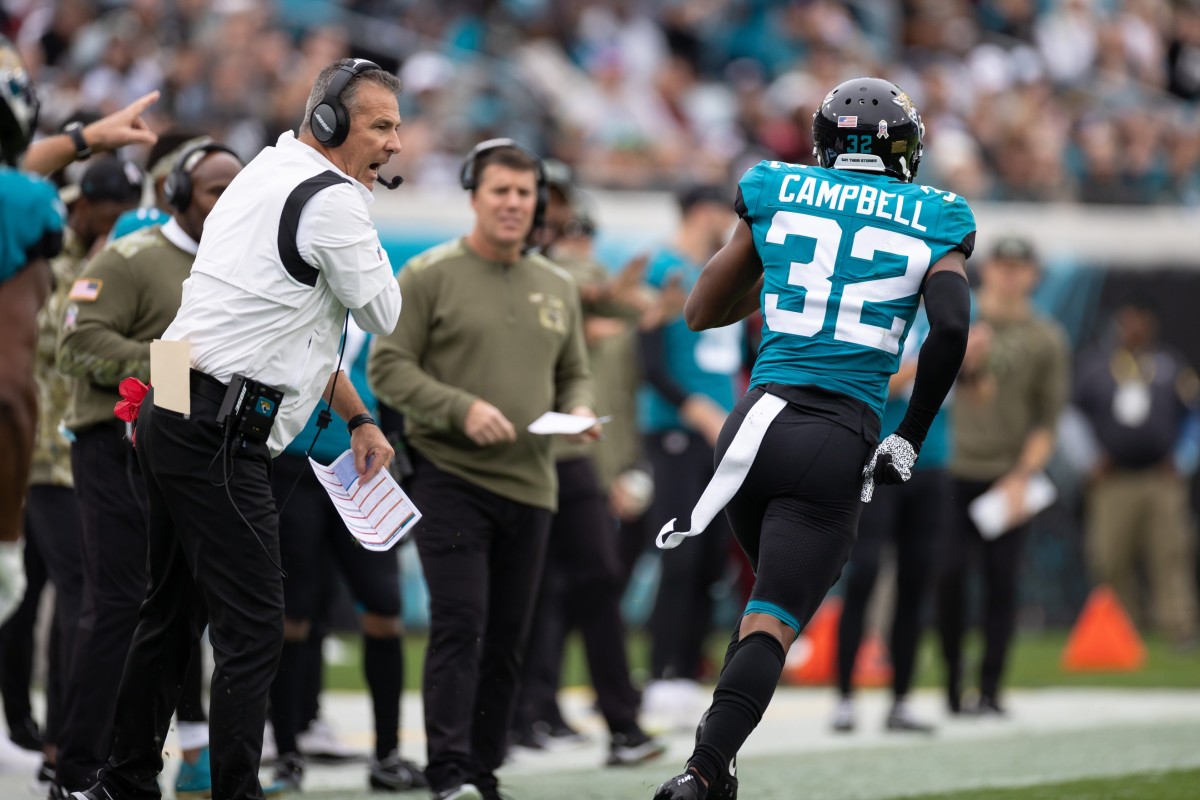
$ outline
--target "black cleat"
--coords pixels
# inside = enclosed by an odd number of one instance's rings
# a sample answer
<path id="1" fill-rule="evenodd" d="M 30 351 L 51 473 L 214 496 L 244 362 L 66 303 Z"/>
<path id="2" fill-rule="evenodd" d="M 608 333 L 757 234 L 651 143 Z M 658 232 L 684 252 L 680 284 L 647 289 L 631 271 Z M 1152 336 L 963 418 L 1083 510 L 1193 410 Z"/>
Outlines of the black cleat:
<path id="1" fill-rule="evenodd" d="M 703 783 L 696 774 L 689 771 L 674 777 L 660 786 L 653 797 L 653 800 L 705 800 L 707 793 Z"/>
<path id="2" fill-rule="evenodd" d="M 738 786 L 738 781 L 736 777 L 736 755 L 731 759 L 727 768 L 709 785 L 707 794 L 708 800 L 737 800 Z M 695 744 L 699 744 L 704 726 L 706 723 L 709 711 L 706 711 L 702 716 L 695 733 Z"/>

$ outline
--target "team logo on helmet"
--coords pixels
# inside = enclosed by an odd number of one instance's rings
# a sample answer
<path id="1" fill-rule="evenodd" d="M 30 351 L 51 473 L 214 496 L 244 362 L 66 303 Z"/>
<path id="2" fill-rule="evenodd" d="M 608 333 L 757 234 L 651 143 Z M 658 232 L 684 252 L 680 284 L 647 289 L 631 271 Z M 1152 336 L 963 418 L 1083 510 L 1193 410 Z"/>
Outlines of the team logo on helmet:
<path id="1" fill-rule="evenodd" d="M 917 110 L 911 99 L 906 92 L 902 92 L 894 98 L 893 102 L 899 106 L 914 123 L 919 123 L 919 115 Z"/>

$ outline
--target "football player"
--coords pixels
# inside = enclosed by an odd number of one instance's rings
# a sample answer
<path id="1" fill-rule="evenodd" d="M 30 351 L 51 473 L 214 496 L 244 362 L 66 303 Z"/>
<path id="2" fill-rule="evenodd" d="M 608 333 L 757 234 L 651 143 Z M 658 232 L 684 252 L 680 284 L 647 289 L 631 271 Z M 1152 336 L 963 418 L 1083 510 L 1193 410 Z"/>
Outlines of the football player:
<path id="1" fill-rule="evenodd" d="M 969 324 L 969 294 L 964 265 L 976 240 L 974 216 L 963 198 L 913 183 L 922 154 L 923 123 L 910 98 L 897 86 L 878 78 L 859 78 L 840 84 L 825 97 L 813 118 L 816 167 L 765 161 L 749 169 L 739 183 L 735 208 L 741 218 L 730 241 L 708 262 L 685 306 L 685 319 L 695 331 L 731 324 L 761 307 L 764 318 L 763 338 L 748 392 L 731 412 L 718 440 L 716 474 L 688 520 L 668 522 L 659 535 L 658 546 L 667 549 L 700 532 L 722 507 L 756 572 L 750 601 L 732 638 L 711 705 L 700 721 L 695 749 L 684 772 L 658 787 L 654 800 L 725 800 L 736 797 L 735 755 L 763 715 L 780 677 L 786 652 L 839 575 L 855 539 L 862 503 L 870 500 L 875 484 L 908 481 L 930 424 L 955 379 L 965 349 Z M 923 299 L 931 329 L 919 356 L 912 399 L 895 433 L 878 442 L 889 377 L 899 366 L 905 339 Z"/>
<path id="2" fill-rule="evenodd" d="M 34 368 L 38 332 L 37 315 L 51 290 L 52 276 L 49 261 L 60 250 L 65 211 L 53 186 L 35 175 L 15 169 L 35 130 L 39 107 L 34 88 L 14 46 L 0 36 L 0 248 L 0 441 L 6 443 L 0 449 L 0 620 L 7 618 L 24 593 L 24 571 L 19 548 L 21 514 L 33 451 L 37 414 L 37 391 Z"/>

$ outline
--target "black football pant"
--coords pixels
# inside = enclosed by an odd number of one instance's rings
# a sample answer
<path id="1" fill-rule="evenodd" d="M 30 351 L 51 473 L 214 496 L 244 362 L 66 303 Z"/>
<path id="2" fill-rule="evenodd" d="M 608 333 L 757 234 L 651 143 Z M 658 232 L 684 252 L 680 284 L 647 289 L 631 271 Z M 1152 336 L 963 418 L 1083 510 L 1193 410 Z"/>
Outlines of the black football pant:
<path id="1" fill-rule="evenodd" d="M 703 536 L 692 539 L 687 546 L 661 552 L 661 578 L 648 628 L 652 641 L 651 674 L 652 679 L 700 679 L 705 638 L 713 628 L 713 586 L 722 579 L 729 558 L 730 530 L 724 515 L 718 515 L 709 525 Z M 713 475 L 714 452 L 699 434 L 681 431 L 668 431 L 644 436 L 645 452 L 655 476 L 655 496 L 650 509 L 652 536 L 672 517 L 686 519 Z"/>
<path id="2" fill-rule="evenodd" d="M 525 727 L 539 721 L 561 722 L 557 701 L 564 645 L 568 631 L 578 626 L 584 642 L 588 666 L 601 713 L 612 733 L 631 733 L 637 730 L 638 694 L 630 683 L 623 621 L 619 610 L 624 580 L 619 554 L 618 529 L 589 458 L 558 461 L 559 507 L 552 521 L 547 555 L 525 662 L 516 725 Z"/>
<path id="3" fill-rule="evenodd" d="M 471 782 L 486 792 L 496 786 L 495 771 L 504 760 L 508 732 L 517 696 L 522 660 L 545 555 L 552 511 L 527 505 L 500 496 L 437 468 L 429 460 L 416 456 L 408 493 L 424 515 L 414 533 L 430 597 L 430 630 L 424 670 L 423 693 L 428 755 L 426 774 L 434 793 Z"/>
<path id="4" fill-rule="evenodd" d="M 733 532 L 755 571 L 755 583 L 745 612 L 771 615 L 799 632 L 803 630 L 844 567 L 854 541 L 861 511 L 862 470 L 876 441 L 878 420 L 864 404 L 813 390 L 792 388 L 788 403 L 770 423 L 743 483 L 725 509 Z M 768 634 L 757 632 L 731 643 L 702 734 L 690 762 L 710 781 L 722 774 L 761 718 L 774 691 L 785 661 L 781 644 Z M 738 402 L 722 429 L 717 446 L 718 457 L 723 456 L 763 390 L 756 387 Z M 686 539 L 676 550 L 687 549 L 694 541 Z"/>
<path id="5" fill-rule="evenodd" d="M 283 640 L 283 591 L 280 571 L 276 508 L 270 485 L 270 456 L 265 443 L 229 448 L 214 420 L 226 387 L 193 371 L 190 417 L 153 406 L 153 390 L 147 395 L 138 420 L 138 456 L 146 478 L 149 500 L 149 584 L 118 694 L 112 755 L 100 778 L 114 796 L 128 800 L 158 800 L 161 751 L 188 667 L 206 621 L 215 661 L 210 694 L 210 746 L 213 800 L 262 800 L 258 776 L 268 696 Z"/>
<path id="6" fill-rule="evenodd" d="M 962 691 L 962 644 L 967 624 L 967 577 L 972 559 L 979 558 L 983 576 L 983 619 L 984 651 L 980 669 L 979 688 L 981 695 L 996 700 L 998 693 L 1017 616 L 1017 582 L 1028 524 L 1021 525 L 990 541 L 983 539 L 968 513 L 970 503 L 990 488 L 991 483 L 956 479 L 952 483 L 951 518 L 942 541 L 942 565 L 937 587 L 937 624 L 946 672 L 948 698 L 952 709 L 957 709 Z"/>
<path id="7" fill-rule="evenodd" d="M 936 550 L 944 535 L 948 515 L 949 477 L 945 471 L 938 469 L 917 470 L 908 482 L 897 486 L 877 486 L 872 502 L 864 506 L 858 528 L 858 535 L 846 569 L 845 592 L 838 633 L 838 687 L 843 697 L 851 696 L 853 672 L 863 633 L 864 619 L 878 575 L 883 547 L 888 541 L 894 544 L 897 568 L 897 589 L 891 630 L 888 645 L 893 672 L 892 687 L 895 699 L 904 698 L 910 689 L 923 620 L 925 599 L 933 589 Z"/>
<path id="8" fill-rule="evenodd" d="M 369 551 L 357 544 L 312 470 L 307 457 L 283 453 L 273 461 L 272 485 L 277 504 L 284 504 L 279 517 L 282 564 L 288 576 L 284 581 L 285 617 L 291 621 L 315 623 L 321 615 L 322 583 L 332 578 L 330 567 L 334 565 L 343 577 L 358 607 L 368 613 L 384 617 L 399 617 L 402 612 L 398 553 L 395 549 L 382 552 Z M 305 689 L 316 683 L 310 679 L 311 660 L 306 642 L 286 642 L 271 693 L 271 718 L 279 754 L 297 752 L 296 734 L 307 727 L 311 693 Z M 397 678 L 388 697 L 379 697 L 375 686 L 371 690 L 376 707 L 387 705 L 385 714 L 375 714 L 377 755 L 384 758 L 396 746 L 401 686 Z M 399 675 L 403 664 L 388 664 L 388 669 Z M 367 650 L 373 645 L 363 639 Z"/>

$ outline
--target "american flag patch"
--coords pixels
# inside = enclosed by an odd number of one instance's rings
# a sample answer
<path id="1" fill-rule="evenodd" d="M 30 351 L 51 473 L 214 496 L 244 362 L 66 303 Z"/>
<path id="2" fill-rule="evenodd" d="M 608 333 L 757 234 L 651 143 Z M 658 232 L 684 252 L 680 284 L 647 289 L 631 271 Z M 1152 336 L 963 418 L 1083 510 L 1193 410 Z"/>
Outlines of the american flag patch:
<path id="1" fill-rule="evenodd" d="M 838 128 L 853 128 L 858 126 L 858 117 L 854 115 L 849 116 L 838 116 Z"/>
<path id="2" fill-rule="evenodd" d="M 100 279 L 93 279 L 81 278 L 76 280 L 72 287 L 67 299 L 74 301 L 93 301 L 97 299 L 101 291 L 103 281 Z"/>

